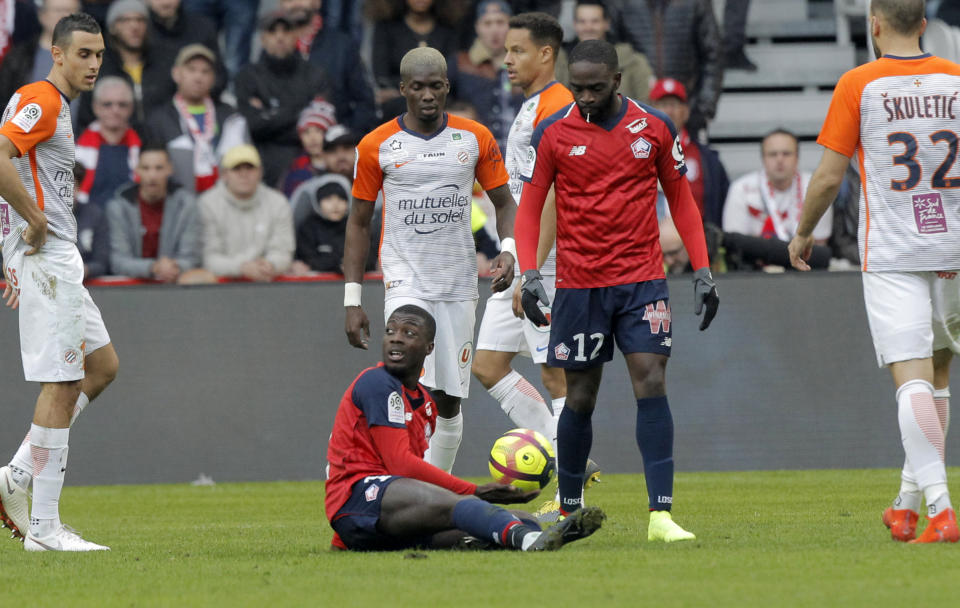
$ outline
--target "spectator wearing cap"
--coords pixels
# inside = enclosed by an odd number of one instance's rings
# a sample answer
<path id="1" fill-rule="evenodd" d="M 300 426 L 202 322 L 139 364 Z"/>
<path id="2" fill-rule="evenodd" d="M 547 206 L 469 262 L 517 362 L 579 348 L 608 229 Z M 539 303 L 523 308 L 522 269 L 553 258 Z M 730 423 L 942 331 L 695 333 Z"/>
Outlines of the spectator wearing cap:
<path id="1" fill-rule="evenodd" d="M 729 186 L 729 179 L 716 151 L 692 138 L 686 128 L 690 113 L 686 89 L 682 83 L 675 79 L 668 78 L 655 81 L 650 93 L 650 99 L 653 107 L 667 114 L 677 129 L 684 154 L 687 169 L 686 176 L 704 221 L 720 226 L 722 222 L 724 204 Z"/>
<path id="2" fill-rule="evenodd" d="M 77 182 L 75 193 L 76 202 L 80 205 L 90 204 L 105 208 L 107 202 L 118 188 L 132 181 L 141 147 L 141 139 L 130 124 L 134 103 L 133 91 L 127 81 L 117 76 L 107 76 L 98 80 L 93 91 L 93 110 L 97 119 L 76 139 L 76 160 L 85 170 L 83 179 Z"/>
<path id="3" fill-rule="evenodd" d="M 201 230 L 195 197 L 172 181 L 173 168 L 166 148 L 161 145 L 147 145 L 141 153 L 136 168 L 137 181 L 119 190 L 107 205 L 107 216 L 110 228 L 110 264 L 114 274 L 171 283 L 177 281 L 183 273 L 199 266 L 201 259 Z"/>
<path id="4" fill-rule="evenodd" d="M 350 182 L 342 176 L 335 174 L 328 174 L 311 180 L 312 187 L 309 193 L 301 199 L 294 201 L 294 222 L 296 229 L 296 258 L 307 264 L 312 271 L 342 273 L 342 267 L 349 201 Z M 373 270 L 376 266 L 377 247 L 371 247 L 366 270 Z"/>
<path id="5" fill-rule="evenodd" d="M 115 0 L 108 8 L 106 19 L 105 50 L 99 77 L 118 76 L 128 81 L 134 92 L 135 107 L 131 121 L 135 129 L 142 133 L 151 109 L 170 99 L 175 88 L 170 75 L 171 60 L 161 56 L 151 43 L 148 26 L 148 9 L 142 0 Z M 95 119 L 92 109 L 92 95 L 85 92 L 80 98 L 77 123 L 80 129 L 84 128 Z"/>
<path id="6" fill-rule="evenodd" d="M 355 149 L 361 138 L 354 132 L 339 124 L 327 129 L 324 142 L 324 163 L 327 171 L 347 177 L 352 182 L 355 157 Z"/>
<path id="7" fill-rule="evenodd" d="M 326 75 L 331 90 L 330 100 L 336 108 L 336 114 L 339 122 L 358 132 L 367 132 L 379 124 L 369 70 L 362 60 L 359 51 L 361 46 L 354 42 L 350 35 L 334 27 L 330 27 L 321 16 L 322 0 L 279 0 L 279 6 L 290 18 L 293 23 L 297 49 L 312 65 L 321 68 Z"/>
<path id="8" fill-rule="evenodd" d="M 302 147 L 303 153 L 294 160 L 281 180 L 281 189 L 288 198 L 292 196 L 295 189 L 302 183 L 310 178 L 326 172 L 326 167 L 324 153 L 324 141 L 327 130 L 335 124 L 334 107 L 325 101 L 313 101 L 300 114 L 297 124 L 297 131 Z"/>
<path id="9" fill-rule="evenodd" d="M 507 72 L 503 62 L 506 53 L 505 40 L 509 29 L 510 7 L 504 0 L 484 0 L 477 5 L 475 25 L 476 37 L 468 51 L 462 51 L 458 55 L 456 80 L 453 84 L 456 97 L 470 102 L 478 111 L 478 120 L 491 130 L 501 149 L 505 149 L 506 140 L 513 120 L 523 100 L 520 90 L 514 92 L 507 76 Z"/>
<path id="10" fill-rule="evenodd" d="M 171 72 L 178 88 L 170 100 L 153 111 L 145 139 L 166 143 L 174 169 L 174 179 L 190 191 L 199 194 L 213 186 L 218 176 L 218 160 L 224 151 L 238 144 L 250 142 L 245 119 L 232 108 L 212 98 L 211 93 L 215 78 L 215 54 L 202 44 L 192 44 L 180 49 Z"/>
<path id="11" fill-rule="evenodd" d="M 613 42 L 617 52 L 621 77 L 619 92 L 628 97 L 643 102 L 649 100 L 650 81 L 653 76 L 653 71 L 645 55 L 637 50 L 627 42 L 614 42 L 610 40 L 611 22 L 603 1 L 582 1 L 577 4 L 574 15 L 574 29 L 578 37 L 561 48 L 556 65 L 557 79 L 565 85 L 569 85 L 568 53 L 581 41 L 599 39 Z"/>
<path id="12" fill-rule="evenodd" d="M 301 149 L 297 131 L 298 118 L 302 110 L 315 100 L 322 100 L 328 93 L 323 71 L 310 64 L 296 52 L 296 41 L 290 18 L 284 12 L 270 12 L 259 21 L 260 41 L 263 49 L 258 61 L 242 69 L 235 78 L 235 91 L 238 109 L 246 119 L 252 138 L 263 160 L 264 183 L 276 186 L 284 172 Z"/>
<path id="13" fill-rule="evenodd" d="M 255 147 L 247 143 L 230 148 L 225 154 L 221 164 L 223 171 L 221 178 L 216 185 L 200 197 L 199 202 L 203 234 L 203 267 L 217 276 L 243 278 L 260 282 L 269 281 L 291 269 L 295 244 L 291 206 L 283 194 L 261 182 L 262 172 L 261 159 Z"/>
<path id="14" fill-rule="evenodd" d="M 215 23 L 205 15 L 187 10 L 180 0 L 146 0 L 149 11 L 148 29 L 151 46 L 159 56 L 168 61 L 168 67 L 172 67 L 173 62 L 180 49 L 190 44 L 199 43 L 212 50 L 219 49 L 217 28 Z M 213 95 L 216 99 L 227 86 L 228 76 L 226 66 L 218 54 L 216 61 L 216 80 L 213 90 Z"/>

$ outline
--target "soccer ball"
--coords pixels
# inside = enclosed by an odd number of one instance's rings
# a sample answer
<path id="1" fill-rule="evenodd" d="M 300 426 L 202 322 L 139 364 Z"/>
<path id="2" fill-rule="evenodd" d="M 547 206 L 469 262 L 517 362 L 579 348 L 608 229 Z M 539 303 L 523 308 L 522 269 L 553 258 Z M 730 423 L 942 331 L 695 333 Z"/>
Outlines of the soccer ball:
<path id="1" fill-rule="evenodd" d="M 554 452 L 550 442 L 539 432 L 529 429 L 513 429 L 498 438 L 492 447 L 489 459 L 489 470 L 494 480 L 504 484 L 510 484 L 525 491 L 542 489 L 550 482 L 555 473 Z"/>

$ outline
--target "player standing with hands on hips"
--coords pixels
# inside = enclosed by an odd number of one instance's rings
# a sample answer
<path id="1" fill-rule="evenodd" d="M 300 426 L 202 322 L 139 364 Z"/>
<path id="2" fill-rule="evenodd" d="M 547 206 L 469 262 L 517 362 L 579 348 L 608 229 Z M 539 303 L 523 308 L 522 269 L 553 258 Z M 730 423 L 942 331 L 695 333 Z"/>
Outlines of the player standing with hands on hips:
<path id="1" fill-rule="evenodd" d="M 53 29 L 52 46 L 53 66 L 47 79 L 20 87 L 7 104 L 0 126 L 0 208 L 7 305 L 18 308 L 22 359 L 26 381 L 42 383 L 30 431 L 8 466 L 0 468 L 0 519 L 24 539 L 24 548 L 29 551 L 89 551 L 109 548 L 85 540 L 60 522 L 59 503 L 66 468 L 70 427 L 83 408 L 115 378 L 119 363 L 99 311 L 83 285 L 84 267 L 77 245 L 77 227 L 73 209 L 75 149 L 69 101 L 95 86 L 105 45 L 97 22 L 87 14 L 75 13 L 61 19 Z M 28 486 L 33 483 L 32 505 L 27 516 Z"/>
<path id="2" fill-rule="evenodd" d="M 592 417 L 604 363 L 612 359 L 614 338 L 625 356 L 637 404 L 636 438 L 642 455 L 650 506 L 648 539 L 671 542 L 696 538 L 678 525 L 671 518 L 673 475 L 673 422 L 665 391 L 665 367 L 672 347 L 671 317 L 655 207 L 659 179 L 695 272 L 694 287 L 697 314 L 705 313 L 699 329 L 706 329 L 717 312 L 719 300 L 710 270 L 702 222 L 686 179 L 683 155 L 676 130 L 667 115 L 617 93 L 620 81 L 616 49 L 606 41 L 592 40 L 579 43 L 569 55 L 570 88 L 576 102 L 543 121 L 534 132 L 523 176 L 526 182 L 518 212 L 517 224 L 519 263 L 523 273 L 522 302 L 527 317 L 541 325 L 548 323 L 537 302 L 550 305 L 535 264 L 541 212 L 550 185 L 554 183 L 556 196 L 557 289 L 552 311 L 548 364 L 564 368 L 568 397 L 558 423 L 558 478 L 561 514 L 566 516 L 582 508 L 582 477 L 592 442 Z"/>
<path id="3" fill-rule="evenodd" d="M 905 454 L 900 493 L 882 517 L 894 540 L 913 543 L 957 542 L 960 537 L 948 490 L 944 454 L 949 415 L 949 367 L 953 352 L 960 348 L 960 206 L 960 178 L 955 162 L 960 141 L 956 132 L 960 105 L 955 94 L 960 87 L 960 65 L 922 52 L 919 41 L 926 25 L 923 0 L 872 0 L 870 24 L 877 60 L 850 70 L 839 79 L 818 142 L 826 149 L 809 185 L 797 233 L 788 246 L 792 265 L 799 270 L 809 270 L 807 263 L 813 243 L 812 230 L 836 196 L 851 157 L 858 152 L 862 184 L 858 235 L 866 311 L 879 366 L 888 366 L 895 384 L 899 427 Z M 930 522 L 920 537 L 915 534 L 924 497 Z"/>
<path id="4" fill-rule="evenodd" d="M 361 282 L 369 245 L 369 227 L 378 193 L 383 193 L 383 222 L 380 257 L 385 287 L 385 319 L 400 306 L 410 303 L 428 311 L 437 320 L 436 348 L 425 360 L 423 382 L 435 397 L 439 414 L 426 460 L 445 471 L 451 470 L 460 444 L 463 424 L 459 401 L 468 396 L 478 290 L 476 251 L 471 228 L 472 186 L 478 180 L 495 207 L 502 252 L 492 263 L 492 289 L 496 292 L 510 288 L 514 274 L 515 246 L 512 238 L 516 204 L 510 193 L 502 155 L 489 129 L 474 121 L 448 115 L 444 110 L 449 87 L 445 57 L 436 49 L 421 46 L 406 53 L 401 61 L 400 91 L 406 99 L 407 112 L 367 134 L 357 147 L 352 210 L 348 220 L 344 255 L 345 295 L 345 329 L 351 346 L 368 348 L 370 324 L 361 306 Z"/>

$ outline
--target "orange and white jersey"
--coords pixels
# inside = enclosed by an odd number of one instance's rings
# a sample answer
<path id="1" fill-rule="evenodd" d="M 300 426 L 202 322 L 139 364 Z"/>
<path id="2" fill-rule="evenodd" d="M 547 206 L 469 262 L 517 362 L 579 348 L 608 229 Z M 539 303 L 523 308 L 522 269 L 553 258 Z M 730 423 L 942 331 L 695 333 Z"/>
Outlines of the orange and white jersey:
<path id="1" fill-rule="evenodd" d="M 404 296 L 434 301 L 462 301 L 478 299 L 476 253 L 471 226 L 472 189 L 475 180 L 487 191 L 506 184 L 509 180 L 499 148 L 489 129 L 474 121 L 445 114 L 440 129 L 428 137 L 405 128 L 402 116 L 385 123 L 364 137 L 357 147 L 353 191 L 353 197 L 374 202 L 381 190 L 383 194 L 383 224 L 381 233 L 380 256 L 387 299 Z"/>
<path id="2" fill-rule="evenodd" d="M 61 239 L 76 243 L 77 227 L 73 210 L 75 143 L 68 99 L 49 81 L 39 81 L 21 87 L 10 99 L 0 121 L 0 132 L 14 144 L 19 152 L 13 163 L 25 188 L 46 216 L 49 230 Z M 13 234 L 19 235 L 26 221 L 8 204 L 0 198 L 0 225 L 4 239 Z"/>
<path id="3" fill-rule="evenodd" d="M 960 165 L 956 164 L 960 142 L 960 65 L 927 54 L 906 59 L 887 56 L 849 71 L 841 77 L 835 89 L 828 114 L 817 142 L 848 157 L 859 152 L 860 173 L 862 181 L 858 238 L 863 271 L 934 271 L 960 268 Z"/>
<path id="4" fill-rule="evenodd" d="M 555 80 L 525 100 L 513 122 L 509 133 L 505 152 L 506 166 L 510 179 L 510 189 L 515 201 L 519 204 L 524 183 L 520 176 L 522 170 L 530 159 L 530 143 L 534 130 L 541 121 L 574 102 L 573 96 L 565 86 Z M 541 268 L 543 274 L 556 275 L 555 249 L 553 249 Z"/>

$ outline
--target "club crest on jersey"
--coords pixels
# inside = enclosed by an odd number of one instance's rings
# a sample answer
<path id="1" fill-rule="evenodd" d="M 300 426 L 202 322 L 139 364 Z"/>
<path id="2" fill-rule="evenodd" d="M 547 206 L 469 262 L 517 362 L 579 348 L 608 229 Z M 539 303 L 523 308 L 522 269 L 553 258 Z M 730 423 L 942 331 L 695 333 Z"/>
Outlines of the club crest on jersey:
<path id="1" fill-rule="evenodd" d="M 665 332 L 670 332 L 671 316 L 671 312 L 664 300 L 660 300 L 655 303 L 647 303 L 642 319 L 649 322 L 651 334 L 657 334 L 661 332 L 661 327 Z"/>
<path id="2" fill-rule="evenodd" d="M 571 149 L 568 156 L 581 156 L 585 154 L 587 147 L 586 145 L 574 145 Z"/>
<path id="3" fill-rule="evenodd" d="M 561 343 L 555 347 L 554 355 L 556 359 L 565 361 L 568 360 L 569 355 L 571 351 L 565 344 Z"/>
<path id="4" fill-rule="evenodd" d="M 365 501 L 370 502 L 375 501 L 379 493 L 379 486 L 375 485 L 371 485 L 366 488 L 365 493 Z"/>
<path id="5" fill-rule="evenodd" d="M 405 416 L 403 400 L 401 396 L 395 391 L 389 395 L 387 407 L 388 413 L 388 421 L 395 424 L 405 424 Z"/>
<path id="6" fill-rule="evenodd" d="M 646 117 L 642 117 L 631 122 L 625 127 L 629 132 L 634 134 L 638 133 L 647 127 L 647 121 Z"/>
<path id="7" fill-rule="evenodd" d="M 465 151 L 461 150 L 457 155 L 457 159 L 460 164 L 463 165 L 467 164 L 469 161 L 469 154 Z"/>
<path id="8" fill-rule="evenodd" d="M 642 159 L 649 158 L 652 148 L 652 144 L 642 137 L 640 137 L 631 144 L 631 150 L 635 158 Z"/>
<path id="9" fill-rule="evenodd" d="M 28 103 L 10 120 L 25 132 L 29 132 L 35 126 L 42 116 L 42 110 L 40 105 L 36 103 Z"/>

